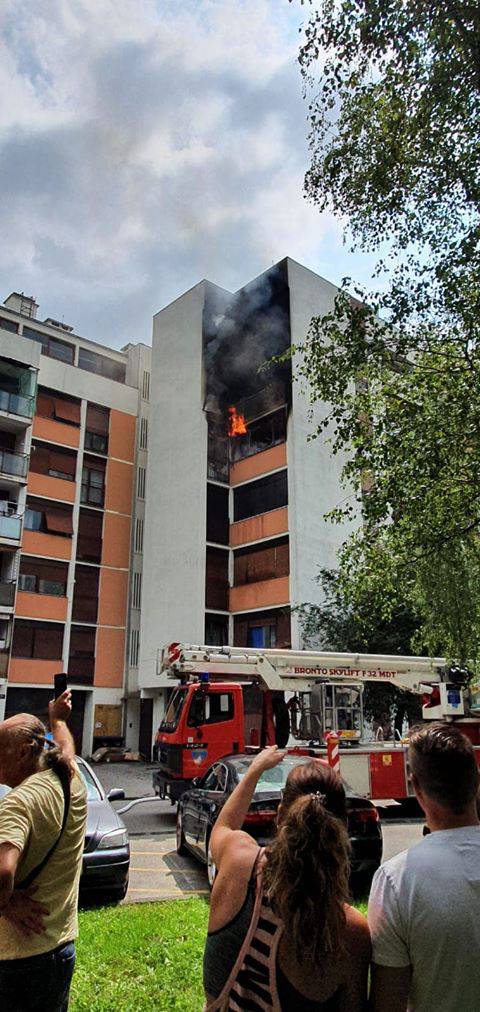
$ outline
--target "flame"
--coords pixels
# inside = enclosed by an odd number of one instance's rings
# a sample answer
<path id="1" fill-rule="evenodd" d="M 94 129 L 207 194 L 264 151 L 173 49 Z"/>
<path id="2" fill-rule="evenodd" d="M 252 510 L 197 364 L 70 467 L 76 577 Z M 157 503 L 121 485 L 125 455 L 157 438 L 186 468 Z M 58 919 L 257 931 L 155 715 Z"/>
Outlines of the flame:
<path id="1" fill-rule="evenodd" d="M 244 435 L 248 432 L 244 415 L 238 414 L 234 405 L 228 408 L 229 416 L 229 420 L 228 433 L 229 437 L 234 437 Z"/>

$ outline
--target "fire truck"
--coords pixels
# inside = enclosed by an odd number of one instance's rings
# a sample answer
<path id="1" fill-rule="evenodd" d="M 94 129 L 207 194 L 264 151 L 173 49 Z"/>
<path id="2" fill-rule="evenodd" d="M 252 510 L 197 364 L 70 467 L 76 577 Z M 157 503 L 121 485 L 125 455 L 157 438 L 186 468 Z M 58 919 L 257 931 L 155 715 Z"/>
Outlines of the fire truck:
<path id="1" fill-rule="evenodd" d="M 171 697 L 154 743 L 158 765 L 152 777 L 156 794 L 173 802 L 220 757 L 275 743 L 284 748 L 293 736 L 300 751 L 317 756 L 326 755 L 326 737 L 333 733 L 340 741 L 340 773 L 354 790 L 374 800 L 402 800 L 408 796 L 407 745 L 401 740 L 389 742 L 365 740 L 362 699 L 365 682 L 381 682 L 422 695 L 422 711 L 424 720 L 456 720 L 475 745 L 480 766 L 480 688 L 470 686 L 467 670 L 447 666 L 445 659 L 234 647 L 201 646 L 173 643 L 158 653 L 157 671 L 179 682 Z"/>

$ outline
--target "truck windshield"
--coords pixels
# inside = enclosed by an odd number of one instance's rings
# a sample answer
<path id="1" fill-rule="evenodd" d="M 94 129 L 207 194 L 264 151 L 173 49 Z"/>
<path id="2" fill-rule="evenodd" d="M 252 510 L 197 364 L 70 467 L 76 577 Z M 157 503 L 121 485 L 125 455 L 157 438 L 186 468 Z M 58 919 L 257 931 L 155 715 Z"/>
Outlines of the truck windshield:
<path id="1" fill-rule="evenodd" d="M 177 728 L 180 716 L 186 697 L 187 690 L 184 688 L 180 688 L 175 690 L 167 706 L 164 718 L 160 726 L 160 730 L 165 731 L 172 731 Z"/>

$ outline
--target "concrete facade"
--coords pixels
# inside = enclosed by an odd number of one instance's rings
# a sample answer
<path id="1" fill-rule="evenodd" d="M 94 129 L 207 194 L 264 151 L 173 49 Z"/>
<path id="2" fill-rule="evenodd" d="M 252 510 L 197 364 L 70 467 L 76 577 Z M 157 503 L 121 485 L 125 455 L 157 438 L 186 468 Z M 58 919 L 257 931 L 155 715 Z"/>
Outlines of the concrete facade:
<path id="1" fill-rule="evenodd" d="M 335 568 L 337 552 L 347 533 L 323 518 L 346 494 L 340 480 L 343 459 L 332 456 L 327 434 L 313 441 L 307 440 L 317 420 L 329 407 L 316 405 L 312 419 L 310 402 L 298 384 L 282 375 L 261 379 L 247 361 L 255 353 L 255 344 L 265 343 L 265 358 L 290 345 L 304 341 L 312 318 L 332 310 L 337 288 L 289 258 L 233 296 L 203 282 L 154 316 L 151 415 L 153 428 L 150 446 L 145 535 L 144 588 L 146 595 L 141 614 L 141 657 L 139 681 L 142 696 L 150 700 L 149 718 L 154 732 L 166 703 L 167 686 L 157 672 L 158 651 L 173 641 L 209 642 L 208 628 L 221 638 L 213 642 L 301 647 L 301 630 L 293 607 L 303 602 L 320 603 L 322 591 L 316 579 L 320 568 Z M 228 424 L 229 406 L 244 412 L 249 435 L 228 439 L 229 464 L 226 476 L 214 474 L 209 438 L 218 424 Z M 209 536 L 210 522 L 205 510 L 206 495 L 220 508 L 223 493 L 228 501 L 228 535 L 224 540 Z M 208 319 L 208 303 L 213 294 L 215 309 L 213 331 Z M 241 369 L 245 369 L 245 398 L 241 391 Z M 273 427 L 271 438 L 267 431 L 270 419 Z"/>

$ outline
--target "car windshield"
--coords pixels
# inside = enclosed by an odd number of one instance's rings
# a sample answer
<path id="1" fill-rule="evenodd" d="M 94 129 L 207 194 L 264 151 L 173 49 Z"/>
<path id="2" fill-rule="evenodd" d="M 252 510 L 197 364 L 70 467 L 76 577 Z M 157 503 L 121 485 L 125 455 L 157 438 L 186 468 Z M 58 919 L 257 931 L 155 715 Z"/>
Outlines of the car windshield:
<path id="1" fill-rule="evenodd" d="M 78 768 L 87 790 L 87 795 L 88 801 L 96 801 L 101 800 L 101 794 L 88 768 L 82 763 L 78 763 Z"/>
<path id="2" fill-rule="evenodd" d="M 261 774 L 254 793 L 263 793 L 275 791 L 281 791 L 284 787 L 288 776 L 291 770 L 296 766 L 309 761 L 307 757 L 287 757 L 279 765 Z M 252 759 L 248 758 L 236 760 L 234 766 L 238 782 L 242 779 L 251 765 Z"/>
<path id="3" fill-rule="evenodd" d="M 167 731 L 172 731 L 176 729 L 185 700 L 187 690 L 183 688 L 175 690 L 168 704 L 163 721 L 160 726 L 160 730 Z"/>

